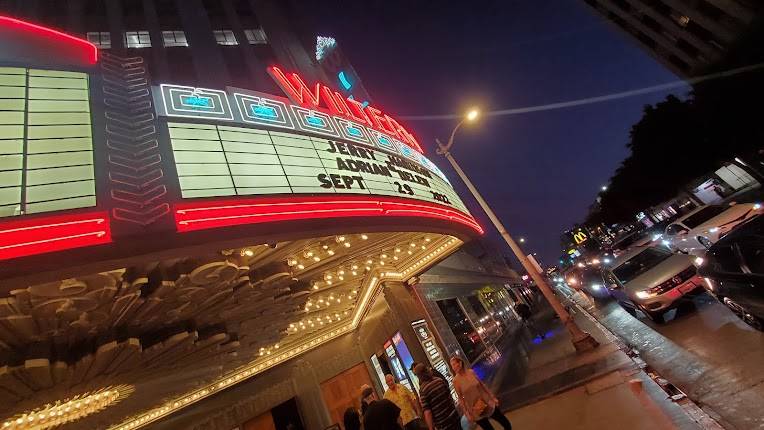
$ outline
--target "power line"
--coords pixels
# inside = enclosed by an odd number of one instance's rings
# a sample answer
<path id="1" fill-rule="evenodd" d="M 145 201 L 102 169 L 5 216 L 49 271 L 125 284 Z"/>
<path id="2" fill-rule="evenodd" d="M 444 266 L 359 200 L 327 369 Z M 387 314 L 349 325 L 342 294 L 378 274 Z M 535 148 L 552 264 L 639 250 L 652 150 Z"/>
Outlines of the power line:
<path id="1" fill-rule="evenodd" d="M 640 88 L 616 93 L 548 104 L 507 109 L 485 112 L 484 116 L 498 116 L 513 115 L 566 108 L 598 103 L 640 95 L 664 91 L 676 88 L 684 87 L 711 80 L 725 78 L 764 68 L 764 63 L 756 64 L 705 75 L 693 78 Z M 463 114 L 453 113 L 452 114 L 400 116 L 404 120 L 448 120 L 461 118 Z"/>

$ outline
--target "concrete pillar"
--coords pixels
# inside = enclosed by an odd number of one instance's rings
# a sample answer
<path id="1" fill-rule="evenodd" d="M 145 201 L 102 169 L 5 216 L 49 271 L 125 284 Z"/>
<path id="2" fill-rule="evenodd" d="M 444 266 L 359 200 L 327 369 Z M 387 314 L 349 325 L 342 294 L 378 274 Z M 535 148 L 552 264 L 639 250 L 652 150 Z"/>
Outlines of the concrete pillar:
<path id="1" fill-rule="evenodd" d="M 324 402 L 321 391 L 320 382 L 315 372 L 313 365 L 308 361 L 301 358 L 294 361 L 292 365 L 292 373 L 291 378 L 294 389 L 295 395 L 305 428 L 312 429 L 322 429 L 328 427 L 331 423 L 331 418 Z"/>
<path id="2" fill-rule="evenodd" d="M 125 52 L 124 35 L 125 30 L 124 26 L 124 22 L 122 18 L 122 7 L 121 0 L 106 0 L 105 2 L 107 17 L 109 25 L 109 30 L 111 34 L 111 52 L 115 54 L 124 56 Z"/>
<path id="3" fill-rule="evenodd" d="M 151 48 L 153 68 L 155 72 L 151 79 L 155 82 L 170 79 L 169 66 L 167 60 L 159 19 L 157 14 L 154 0 L 143 0 L 143 8 L 145 21 L 152 41 L 152 48 Z"/>
<path id="4" fill-rule="evenodd" d="M 193 60 L 199 86 L 220 87 L 221 82 L 229 82 L 230 78 L 225 61 L 218 45 L 213 35 L 213 29 L 206 13 L 199 13 L 205 10 L 201 0 L 176 0 L 176 7 L 182 23 L 188 41 L 195 53 Z"/>
<path id="5" fill-rule="evenodd" d="M 221 0 L 226 16 L 227 20 L 239 43 L 238 48 L 243 58 L 248 70 L 252 83 L 249 88 L 259 88 L 260 81 L 268 78 L 267 74 L 265 70 L 266 65 L 256 57 L 255 53 L 246 36 L 242 25 L 230 0 Z"/>

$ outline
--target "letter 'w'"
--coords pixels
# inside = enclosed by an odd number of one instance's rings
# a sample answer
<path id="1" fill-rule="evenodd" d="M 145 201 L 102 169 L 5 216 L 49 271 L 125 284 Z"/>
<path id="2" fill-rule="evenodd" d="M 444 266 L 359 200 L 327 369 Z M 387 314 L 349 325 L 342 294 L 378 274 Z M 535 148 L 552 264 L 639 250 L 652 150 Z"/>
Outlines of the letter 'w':
<path id="1" fill-rule="evenodd" d="M 266 69 L 272 77 L 293 102 L 302 106 L 316 108 L 319 106 L 320 88 L 320 84 L 316 83 L 313 88 L 309 88 L 298 74 L 294 73 L 290 73 L 288 77 L 285 73 L 276 66 L 271 66 Z"/>

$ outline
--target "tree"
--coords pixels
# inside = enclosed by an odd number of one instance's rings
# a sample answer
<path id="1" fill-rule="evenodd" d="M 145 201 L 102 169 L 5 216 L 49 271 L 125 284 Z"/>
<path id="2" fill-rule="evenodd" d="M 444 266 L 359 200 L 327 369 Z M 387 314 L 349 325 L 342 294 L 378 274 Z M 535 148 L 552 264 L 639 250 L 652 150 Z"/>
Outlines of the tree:
<path id="1" fill-rule="evenodd" d="M 764 143 L 764 122 L 761 115 L 761 107 L 764 102 L 764 70 L 758 69 L 736 76 L 703 82 L 694 86 L 693 91 L 685 101 L 671 94 L 663 101 L 653 106 L 645 106 L 643 117 L 631 128 L 628 146 L 631 153 L 616 170 L 606 191 L 600 194 L 598 203 L 593 205 L 586 223 L 606 222 L 610 224 L 618 222 L 632 221 L 638 212 L 672 198 L 692 180 L 715 170 L 723 163 L 738 157 L 748 160 L 761 159 Z M 709 73 L 760 64 L 764 61 L 764 24 L 757 22 L 739 40 L 724 59 L 709 69 Z"/>

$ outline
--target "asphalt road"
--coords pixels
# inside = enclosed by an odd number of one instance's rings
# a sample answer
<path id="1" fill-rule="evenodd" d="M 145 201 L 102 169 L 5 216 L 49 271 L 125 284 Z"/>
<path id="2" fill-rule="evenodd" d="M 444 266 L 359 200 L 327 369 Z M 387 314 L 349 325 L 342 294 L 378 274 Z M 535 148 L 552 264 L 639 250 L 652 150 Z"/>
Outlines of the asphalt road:
<path id="1" fill-rule="evenodd" d="M 706 294 L 702 294 L 687 302 L 683 309 L 668 313 L 664 324 L 652 323 L 639 313 L 634 317 L 613 302 L 598 306 L 594 313 L 601 323 L 639 352 L 643 360 L 664 377 L 678 387 L 728 430 L 764 429 L 764 333 L 755 331 L 740 321 L 722 305 Z"/>

